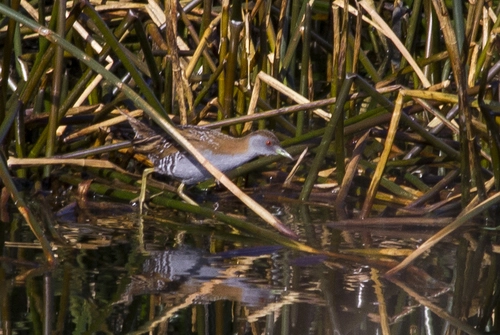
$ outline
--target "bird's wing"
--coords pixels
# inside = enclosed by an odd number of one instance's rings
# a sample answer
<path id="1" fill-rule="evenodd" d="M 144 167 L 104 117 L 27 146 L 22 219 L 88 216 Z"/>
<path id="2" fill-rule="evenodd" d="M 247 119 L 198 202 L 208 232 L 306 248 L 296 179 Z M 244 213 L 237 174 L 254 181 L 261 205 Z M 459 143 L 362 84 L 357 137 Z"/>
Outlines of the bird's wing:
<path id="1" fill-rule="evenodd" d="M 154 160 L 163 158 L 179 151 L 183 151 L 185 150 L 166 134 L 165 135 L 161 134 L 142 122 L 124 113 L 122 114 L 127 115 L 128 120 L 134 130 L 136 135 L 133 141 L 134 150 L 137 152 L 148 156 Z M 207 144 L 205 134 L 206 130 L 202 128 L 194 126 L 182 126 L 177 129 L 181 135 L 185 137 L 189 142 L 199 149 L 204 148 Z"/>

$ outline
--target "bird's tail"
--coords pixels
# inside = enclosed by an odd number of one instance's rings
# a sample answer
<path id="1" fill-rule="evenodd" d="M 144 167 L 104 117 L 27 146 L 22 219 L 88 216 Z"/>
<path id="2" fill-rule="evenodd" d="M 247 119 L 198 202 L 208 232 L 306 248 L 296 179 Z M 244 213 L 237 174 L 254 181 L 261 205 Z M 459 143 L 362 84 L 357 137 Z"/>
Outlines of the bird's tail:
<path id="1" fill-rule="evenodd" d="M 154 130 L 147 125 L 133 117 L 132 117 L 125 111 L 118 109 L 122 114 L 126 116 L 129 123 L 133 129 L 135 133 L 135 137 L 132 142 L 135 151 L 138 153 L 144 154 L 149 156 L 161 154 L 163 149 L 170 146 L 168 141 L 164 137 L 160 135 Z"/>
<path id="2" fill-rule="evenodd" d="M 158 135 L 156 132 L 147 125 L 133 117 L 127 112 L 118 108 L 119 112 L 123 115 L 126 116 L 129 123 L 133 129 L 135 133 L 135 139 L 146 139 Z"/>

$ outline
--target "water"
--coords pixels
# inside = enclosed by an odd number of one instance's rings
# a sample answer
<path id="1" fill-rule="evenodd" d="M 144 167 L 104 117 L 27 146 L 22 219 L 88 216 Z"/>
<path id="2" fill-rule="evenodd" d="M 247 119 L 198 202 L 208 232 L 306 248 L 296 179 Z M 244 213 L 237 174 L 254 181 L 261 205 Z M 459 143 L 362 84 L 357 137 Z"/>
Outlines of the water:
<path id="1" fill-rule="evenodd" d="M 389 280 L 382 275 L 388 269 L 374 264 L 385 259 L 401 261 L 404 257 L 382 255 L 380 251 L 411 251 L 437 231 L 436 229 L 392 225 L 373 227 L 347 226 L 337 229 L 326 226 L 326 219 L 336 217 L 331 209 L 281 205 L 268 206 L 288 225 L 299 231 L 304 243 L 317 249 L 355 255 L 363 261 L 354 262 L 321 255 L 314 255 L 271 244 L 237 231 L 215 221 L 169 210 L 151 210 L 141 223 L 135 208 L 125 204 L 91 202 L 84 208 L 71 207 L 55 219 L 55 230 L 66 243 L 53 242 L 59 263 L 52 269 L 43 268 L 42 253 L 17 213 L 13 215 L 11 226 L 4 225 L 3 238 L 4 244 L 0 277 L 1 320 L 4 334 L 199 334 L 450 334 L 458 328 L 467 332 L 481 334 L 474 327 L 494 331 L 496 325 L 491 317 L 498 299 L 494 292 L 498 266 L 497 256 L 490 247 L 497 232 L 468 227 L 448 237 L 415 262 L 414 267 Z M 259 221 L 249 214 L 248 221 Z M 234 209 L 241 214 L 241 208 Z"/>

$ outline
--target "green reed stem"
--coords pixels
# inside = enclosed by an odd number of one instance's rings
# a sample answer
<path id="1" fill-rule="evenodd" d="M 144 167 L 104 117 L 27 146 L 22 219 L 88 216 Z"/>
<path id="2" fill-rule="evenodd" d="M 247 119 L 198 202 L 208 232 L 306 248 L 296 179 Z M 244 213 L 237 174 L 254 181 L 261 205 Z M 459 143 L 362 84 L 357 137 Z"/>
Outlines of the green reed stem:
<path id="1" fill-rule="evenodd" d="M 309 71 L 310 60 L 311 24 L 311 7 L 308 3 L 306 6 L 305 16 L 303 25 L 302 44 L 302 57 L 301 64 L 300 83 L 299 92 L 302 96 L 307 97 L 309 96 L 310 84 L 313 85 L 309 81 L 309 76 L 312 75 Z M 304 132 L 306 112 L 297 112 L 296 127 L 296 136 L 300 136 Z"/>
<path id="2" fill-rule="evenodd" d="M 84 73 L 79 79 L 62 103 L 58 113 L 58 121 L 60 121 L 81 95 L 87 87 L 88 84 L 94 76 L 94 72 L 91 68 L 87 68 Z M 33 158 L 38 157 L 43 148 L 48 135 L 48 126 L 42 132 L 38 138 L 37 141 L 29 153 L 28 157 Z M 115 29 L 115 34 L 118 39 L 129 29 L 135 17 L 127 15 L 124 20 L 121 21 L 119 26 Z M 103 62 L 111 50 L 110 45 L 105 45 L 97 58 L 99 63 Z M 105 108 L 102 113 L 98 113 L 94 118 L 94 122 L 98 121 L 106 110 Z M 53 44 L 48 50 L 53 50 Z"/>
<path id="3" fill-rule="evenodd" d="M 226 65 L 226 61 L 224 59 L 224 61 L 220 63 L 217 67 L 215 72 L 212 74 L 207 82 L 203 87 L 201 91 L 197 94 L 195 99 L 193 103 L 193 109 L 195 109 L 201 102 L 209 91 L 209 90 L 213 88 L 213 84 L 218 80 Z"/>
<path id="4" fill-rule="evenodd" d="M 48 133 L 45 153 L 45 157 L 50 157 L 54 155 L 56 151 L 56 145 L 57 137 L 56 132 L 59 125 L 58 111 L 60 107 L 61 99 L 61 90 L 65 67 L 64 62 L 64 51 L 61 47 L 57 46 L 55 51 L 54 64 L 54 70 L 52 79 L 51 96 L 51 107 L 49 116 Z M 57 13 L 56 20 L 57 33 L 61 36 L 65 36 L 66 32 L 65 26 L 66 16 L 66 0 L 56 2 Z M 45 165 L 43 175 L 45 178 L 49 177 L 52 167 L 49 165 Z"/>
<path id="5" fill-rule="evenodd" d="M 220 26 L 220 31 L 219 54 L 219 63 L 225 63 L 225 60 L 228 53 L 228 42 L 229 20 L 229 0 L 223 0 L 222 7 L 222 12 Z M 218 102 L 224 101 L 225 97 L 225 75 L 227 71 L 225 69 L 218 78 Z M 218 116 L 218 120 L 223 119 L 223 115 L 222 111 L 219 111 Z"/>
<path id="6" fill-rule="evenodd" d="M 211 0 L 203 0 L 203 2 L 202 23 L 201 23 L 199 36 L 204 36 L 205 31 L 209 28 L 211 20 L 212 2 Z M 209 64 L 209 60 L 210 58 L 205 56 L 205 54 L 204 53 L 203 66 L 203 72 L 206 76 L 210 73 Z M 217 70 L 213 71 L 216 72 Z"/>
<path id="7" fill-rule="evenodd" d="M 131 13 L 136 17 L 133 21 L 134 29 L 137 35 L 141 48 L 142 52 L 144 53 L 144 57 L 149 70 L 150 75 L 153 82 L 154 91 L 160 96 L 161 92 L 161 85 L 162 81 L 159 70 L 156 63 L 151 46 L 145 32 L 144 27 L 136 13 Z M 115 36 L 118 34 L 115 30 Z M 152 21 L 144 23 L 148 24 Z"/>
<path id="8" fill-rule="evenodd" d="M 161 114 L 166 115 L 166 113 L 158 99 L 153 93 L 137 69 L 138 61 L 135 56 L 130 54 L 118 41 L 112 31 L 108 27 L 100 15 L 96 12 L 94 8 L 90 6 L 86 6 L 83 13 L 87 14 L 92 21 L 97 27 L 102 34 L 107 43 L 118 57 L 132 77 L 144 96 L 150 105 Z"/>
<path id="9" fill-rule="evenodd" d="M 364 51 L 365 50 L 360 50 L 359 54 L 358 55 L 358 59 L 361 64 L 367 73 L 368 78 L 369 77 L 376 83 L 380 82 L 382 79 L 371 61 L 367 56 Z M 349 33 L 348 40 L 349 46 L 354 49 L 354 40 L 353 36 Z M 404 56 L 402 59 L 405 60 Z"/>
<path id="10" fill-rule="evenodd" d="M 336 105 L 335 106 L 335 110 L 326 128 L 320 145 L 305 181 L 300 196 L 300 200 L 307 201 L 311 193 L 319 171 L 322 165 L 329 146 L 334 136 L 338 121 L 341 116 L 344 105 L 347 100 L 350 89 L 354 79 L 351 75 L 344 80 L 344 81 L 338 96 Z"/>
<path id="11" fill-rule="evenodd" d="M 6 36 L 2 52 L 3 52 L 1 80 L 2 84 L 3 83 L 0 87 L 0 122 L 2 122 L 5 117 L 6 110 L 7 96 L 8 85 L 7 84 L 10 73 L 10 69 L 12 61 L 12 57 L 14 53 L 13 48 L 14 45 L 15 31 L 18 24 L 15 20 L 11 18 L 8 23 L 7 30 L 7 36 Z M 20 0 L 13 0 L 10 4 L 11 8 L 16 11 L 19 11 Z"/>
<path id="12" fill-rule="evenodd" d="M 401 121 L 420 135 L 430 143 L 437 148 L 441 150 L 448 155 L 453 159 L 458 160 L 461 154 L 455 150 L 438 138 L 433 135 L 429 132 L 421 125 L 404 113 L 401 113 Z M 369 94 L 371 96 L 381 105 L 388 111 L 392 113 L 393 107 L 393 103 L 386 98 L 375 90 L 369 83 L 359 76 L 355 78 L 355 82 L 358 87 Z"/>
<path id="13" fill-rule="evenodd" d="M 233 103 L 234 83 L 236 79 L 236 75 L 238 59 L 238 50 L 239 46 L 240 34 L 243 28 L 243 21 L 234 19 L 234 14 L 232 19 L 231 19 L 229 24 L 230 26 L 231 38 L 229 42 L 228 59 L 226 66 L 225 79 L 224 97 L 223 104 L 223 114 L 224 118 L 229 118 L 233 116 Z M 239 18 L 241 18 L 241 14 L 239 14 Z M 237 12 L 233 10 L 233 13 Z"/>
<path id="14" fill-rule="evenodd" d="M 458 0 L 453 0 L 453 19 L 455 31 L 456 39 L 457 37 L 457 42 L 458 52 L 461 54 L 464 47 L 465 35 L 465 25 L 462 6 L 464 5 L 462 1 Z"/>
<path id="15" fill-rule="evenodd" d="M 380 180 L 380 185 L 399 197 L 407 199 L 413 200 L 417 199 L 415 195 L 407 191 L 403 188 L 394 182 L 393 182 L 386 178 L 382 177 Z M 360 160 L 360 166 L 362 166 L 366 168 L 374 169 L 376 168 L 376 164 L 370 162 L 365 160 Z M 389 172 L 388 168 L 385 172 Z"/>

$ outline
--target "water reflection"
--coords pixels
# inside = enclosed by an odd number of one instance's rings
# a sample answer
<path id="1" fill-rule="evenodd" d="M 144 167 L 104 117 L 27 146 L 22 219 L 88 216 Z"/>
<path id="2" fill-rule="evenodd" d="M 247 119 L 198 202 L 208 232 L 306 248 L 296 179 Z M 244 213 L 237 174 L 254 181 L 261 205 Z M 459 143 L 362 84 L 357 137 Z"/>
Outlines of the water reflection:
<path id="1" fill-rule="evenodd" d="M 482 312 L 495 301 L 493 292 L 488 290 L 496 275 L 496 257 L 483 252 L 478 247 L 487 236 L 470 230 L 439 244 L 411 270 L 390 281 L 383 278 L 383 269 L 377 269 L 365 264 L 355 264 L 322 256 L 305 254 L 282 247 L 270 246 L 247 236 L 220 227 L 214 222 L 201 224 L 189 216 L 167 212 L 155 213 L 143 222 L 144 234 L 140 236 L 135 211 L 120 208 L 114 213 L 94 211 L 90 219 L 66 214 L 58 220 L 58 231 L 72 245 L 57 245 L 59 263 L 55 269 L 44 269 L 39 266 L 41 253 L 38 249 L 20 248 L 33 240 L 20 224 L 16 233 L 3 237 L 5 241 L 0 278 L 3 334 L 55 333 L 60 334 L 119 334 L 152 332 L 158 334 L 304 334 L 451 333 L 456 327 L 470 333 L 481 333 L 472 328 L 490 319 Z M 368 241 L 371 248 L 413 248 L 433 232 L 390 229 L 368 230 L 362 227 L 325 230 L 324 226 L 315 224 L 318 240 L 307 242 L 325 249 L 337 248 L 346 252 L 359 252 Z M 465 323 L 455 316 L 466 313 Z M 475 240 L 476 249 L 469 248 Z M 457 293 L 458 282 L 462 291 Z M 462 306 L 472 306 L 466 310 Z"/>

